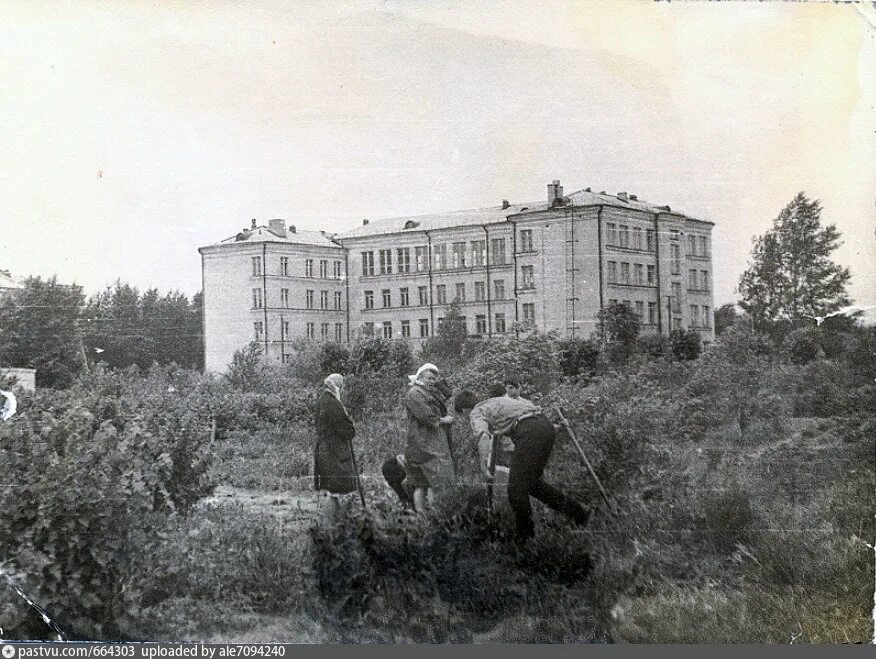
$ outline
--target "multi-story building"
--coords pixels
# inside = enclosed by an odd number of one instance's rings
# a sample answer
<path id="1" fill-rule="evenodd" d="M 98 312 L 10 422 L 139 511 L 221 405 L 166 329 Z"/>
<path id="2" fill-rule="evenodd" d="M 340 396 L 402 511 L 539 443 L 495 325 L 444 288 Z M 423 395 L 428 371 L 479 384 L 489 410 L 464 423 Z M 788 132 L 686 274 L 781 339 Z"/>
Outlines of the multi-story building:
<path id="1" fill-rule="evenodd" d="M 460 303 L 470 335 L 486 337 L 535 329 L 586 338 L 595 332 L 599 310 L 614 302 L 626 304 L 638 314 L 643 330 L 667 334 L 675 328 L 696 328 L 708 342 L 713 339 L 711 223 L 641 201 L 634 195 L 595 193 L 588 188 L 565 196 L 559 181 L 552 182 L 545 202 L 514 204 L 445 214 L 363 221 L 361 227 L 331 236 L 309 232 L 280 236 L 279 221 L 272 221 L 272 228 L 258 227 L 201 251 L 204 257 L 205 323 L 208 368 L 224 368 L 234 351 L 250 340 L 262 341 L 268 354 L 283 361 L 284 340 L 259 334 L 259 321 L 265 329 L 279 321 L 284 308 L 257 306 L 256 279 L 263 278 L 262 301 L 276 283 L 270 274 L 251 274 L 252 305 L 245 309 L 247 263 L 270 245 L 269 254 L 283 255 L 299 270 L 320 259 L 345 264 L 329 296 L 341 294 L 342 308 L 330 310 L 331 320 L 323 320 L 315 301 L 294 309 L 292 336 L 346 340 L 357 332 L 421 341 L 435 333 L 454 299 Z M 225 328 L 222 342 L 210 339 L 211 328 Z M 325 334 L 316 328 L 330 322 L 341 330 Z"/>

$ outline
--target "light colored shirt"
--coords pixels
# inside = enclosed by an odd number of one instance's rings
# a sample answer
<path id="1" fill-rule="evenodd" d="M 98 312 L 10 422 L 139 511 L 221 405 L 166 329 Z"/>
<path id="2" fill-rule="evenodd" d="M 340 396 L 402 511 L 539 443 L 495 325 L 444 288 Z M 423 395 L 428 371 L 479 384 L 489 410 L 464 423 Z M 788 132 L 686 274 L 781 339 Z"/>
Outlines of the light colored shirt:
<path id="1" fill-rule="evenodd" d="M 492 451 L 492 435 L 506 435 L 511 432 L 520 417 L 529 414 L 541 412 L 540 408 L 527 399 L 521 398 L 514 399 L 505 396 L 488 399 L 480 403 L 473 408 L 470 415 L 470 424 L 473 431 L 478 440 L 478 448 L 482 465 L 488 465 L 489 458 Z M 500 450 L 505 453 L 513 450 L 513 445 L 510 440 L 504 439 Z"/>

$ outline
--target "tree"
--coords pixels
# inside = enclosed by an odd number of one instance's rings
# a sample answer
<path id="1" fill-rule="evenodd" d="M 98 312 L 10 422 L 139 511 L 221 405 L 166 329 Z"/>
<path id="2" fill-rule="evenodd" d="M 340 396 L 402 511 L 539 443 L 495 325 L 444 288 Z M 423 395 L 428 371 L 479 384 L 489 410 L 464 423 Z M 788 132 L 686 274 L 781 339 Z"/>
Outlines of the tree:
<path id="1" fill-rule="evenodd" d="M 673 353 L 676 358 L 681 361 L 687 361 L 697 359 L 702 351 L 702 344 L 700 335 L 696 330 L 690 329 L 677 329 L 672 331 L 670 338 Z"/>
<path id="2" fill-rule="evenodd" d="M 626 304 L 612 303 L 600 311 L 598 315 L 598 331 L 600 340 L 606 345 L 608 358 L 615 363 L 623 362 L 635 351 L 636 343 L 640 329 L 638 315 Z"/>
<path id="3" fill-rule="evenodd" d="M 455 299 L 450 306 L 447 313 L 434 336 L 427 340 L 423 346 L 421 354 L 424 360 L 455 364 L 461 360 L 465 350 L 467 339 L 467 332 L 466 323 L 461 311 L 461 303 Z"/>
<path id="4" fill-rule="evenodd" d="M 849 270 L 834 263 L 829 256 L 840 244 L 840 235 L 835 225 L 821 226 L 821 203 L 817 200 L 811 201 L 801 191 L 773 222 L 773 228 L 754 239 L 751 263 L 740 279 L 738 288 L 742 298 L 740 305 L 759 324 L 781 321 L 794 321 L 804 317 L 822 316 L 850 303 L 845 288 L 850 278 Z"/>
<path id="5" fill-rule="evenodd" d="M 38 277 L 30 277 L 24 281 L 24 287 L 7 298 L 0 306 L 0 363 L 6 366 L 36 368 L 36 382 L 38 386 L 64 388 L 69 386 L 82 368 L 82 349 L 78 323 L 84 298 L 81 286 L 60 284 L 55 276 L 47 280 Z"/>
<path id="6" fill-rule="evenodd" d="M 714 318 L 714 327 L 716 336 L 720 335 L 735 323 L 740 316 L 737 312 L 735 303 L 728 303 L 723 305 L 715 311 Z"/>

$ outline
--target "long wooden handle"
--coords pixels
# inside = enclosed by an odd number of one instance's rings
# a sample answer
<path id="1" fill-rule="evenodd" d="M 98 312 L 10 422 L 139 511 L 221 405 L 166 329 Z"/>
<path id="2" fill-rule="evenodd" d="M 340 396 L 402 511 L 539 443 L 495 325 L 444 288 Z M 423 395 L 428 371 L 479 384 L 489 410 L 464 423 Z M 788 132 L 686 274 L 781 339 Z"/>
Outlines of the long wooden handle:
<path id="1" fill-rule="evenodd" d="M 560 408 L 556 408 L 562 425 L 566 430 L 573 442 L 579 454 L 582 458 L 590 474 L 593 478 L 610 512 L 613 514 L 614 510 L 605 490 L 600 481 L 574 431 Z"/>

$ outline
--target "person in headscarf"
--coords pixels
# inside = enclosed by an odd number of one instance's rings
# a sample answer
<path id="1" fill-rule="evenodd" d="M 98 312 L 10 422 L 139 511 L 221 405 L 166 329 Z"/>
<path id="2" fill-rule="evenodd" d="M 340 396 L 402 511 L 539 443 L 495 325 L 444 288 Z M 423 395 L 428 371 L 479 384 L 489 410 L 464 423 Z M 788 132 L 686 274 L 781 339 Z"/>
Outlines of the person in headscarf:
<path id="1" fill-rule="evenodd" d="M 434 364 L 426 363 L 421 366 L 412 378 L 413 383 L 404 398 L 408 421 L 405 453 L 406 486 L 413 491 L 414 508 L 418 512 L 425 512 L 427 501 L 431 503 L 435 488 L 447 485 L 452 476 L 448 439 L 446 428 L 452 424 L 454 418 L 447 413 L 446 396 L 436 388 L 439 376 L 438 368 Z"/>
<path id="2" fill-rule="evenodd" d="M 352 450 L 352 440 L 355 435 L 354 425 L 341 401 L 341 392 L 345 381 L 342 375 L 335 373 L 325 378 L 323 387 L 315 407 L 315 427 L 317 436 L 314 457 L 314 485 L 324 506 L 325 517 L 329 520 L 334 519 L 339 506 L 338 495 L 348 494 L 356 491 L 358 475 L 355 471 Z"/>

